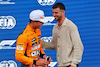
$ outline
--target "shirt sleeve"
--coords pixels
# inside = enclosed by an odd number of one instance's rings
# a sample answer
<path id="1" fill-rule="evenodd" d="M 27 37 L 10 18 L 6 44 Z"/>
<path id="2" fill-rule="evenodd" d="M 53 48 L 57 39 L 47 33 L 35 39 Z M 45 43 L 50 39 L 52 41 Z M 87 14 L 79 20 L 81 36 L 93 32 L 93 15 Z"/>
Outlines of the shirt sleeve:
<path id="1" fill-rule="evenodd" d="M 41 40 L 42 44 L 42 47 L 46 49 L 50 49 L 54 50 L 55 48 L 54 44 L 51 43 L 53 42 L 46 42 L 43 40 Z"/>
<path id="2" fill-rule="evenodd" d="M 80 62 L 81 62 L 83 51 L 83 45 L 81 41 L 80 36 L 78 31 L 77 26 L 73 26 L 72 30 L 71 31 L 71 35 L 70 33 L 71 37 L 71 38 L 73 46 L 73 56 L 71 65 L 73 66 L 77 66 L 75 65 L 78 64 Z"/>
<path id="3" fill-rule="evenodd" d="M 24 64 L 29 65 L 33 65 L 33 59 L 31 58 L 27 58 L 29 57 L 25 56 L 26 46 L 27 48 L 27 44 L 28 40 L 27 42 L 27 37 L 23 36 L 24 35 L 19 35 L 18 39 L 17 37 L 16 49 L 15 56 L 16 60 L 23 63 Z"/>

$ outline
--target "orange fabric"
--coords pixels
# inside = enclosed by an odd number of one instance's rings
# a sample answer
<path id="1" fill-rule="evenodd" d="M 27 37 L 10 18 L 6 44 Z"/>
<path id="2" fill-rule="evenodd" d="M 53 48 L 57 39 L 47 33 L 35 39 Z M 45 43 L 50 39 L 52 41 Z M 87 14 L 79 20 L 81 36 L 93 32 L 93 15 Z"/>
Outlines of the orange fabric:
<path id="1" fill-rule="evenodd" d="M 37 29 L 35 30 L 30 27 L 29 24 L 28 24 L 26 28 L 25 27 L 25 31 L 24 29 L 23 32 L 19 35 L 17 39 L 16 50 L 15 56 L 17 61 L 22 62 L 22 63 L 30 66 L 31 65 L 33 65 L 33 59 L 38 60 L 39 60 L 40 52 L 43 54 L 45 54 L 42 48 L 41 41 L 41 33 L 40 29 Z M 27 56 L 25 56 L 26 53 Z M 35 67 L 37 67 L 36 65 Z"/>

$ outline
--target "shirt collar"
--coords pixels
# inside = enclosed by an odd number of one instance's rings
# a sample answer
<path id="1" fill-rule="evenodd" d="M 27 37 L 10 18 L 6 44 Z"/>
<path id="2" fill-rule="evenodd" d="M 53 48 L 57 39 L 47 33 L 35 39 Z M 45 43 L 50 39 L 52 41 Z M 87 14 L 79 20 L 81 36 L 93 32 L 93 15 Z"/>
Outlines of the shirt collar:
<path id="1" fill-rule="evenodd" d="M 64 20 L 62 25 L 60 27 L 65 27 L 66 25 L 66 23 L 68 19 L 66 17 L 65 20 Z M 56 27 L 59 27 L 58 24 L 57 22 Z"/>
<path id="2" fill-rule="evenodd" d="M 40 29 L 35 29 L 35 30 L 31 27 L 30 26 L 28 22 L 27 29 L 34 32 L 36 32 Z"/>

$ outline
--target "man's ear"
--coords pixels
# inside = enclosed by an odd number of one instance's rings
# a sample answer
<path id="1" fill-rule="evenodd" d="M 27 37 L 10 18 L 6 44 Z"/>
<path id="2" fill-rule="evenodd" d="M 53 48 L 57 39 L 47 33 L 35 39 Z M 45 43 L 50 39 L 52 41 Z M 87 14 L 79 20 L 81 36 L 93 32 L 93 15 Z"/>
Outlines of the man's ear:
<path id="1" fill-rule="evenodd" d="M 63 14 L 65 14 L 65 10 L 63 10 Z"/>

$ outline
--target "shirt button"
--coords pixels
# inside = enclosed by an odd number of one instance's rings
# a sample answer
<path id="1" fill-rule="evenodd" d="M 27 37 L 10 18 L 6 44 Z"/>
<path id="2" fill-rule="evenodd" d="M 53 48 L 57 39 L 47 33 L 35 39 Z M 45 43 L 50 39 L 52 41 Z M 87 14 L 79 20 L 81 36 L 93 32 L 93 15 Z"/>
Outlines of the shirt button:
<path id="1" fill-rule="evenodd" d="M 60 38 L 60 36 L 57 37 Z"/>

